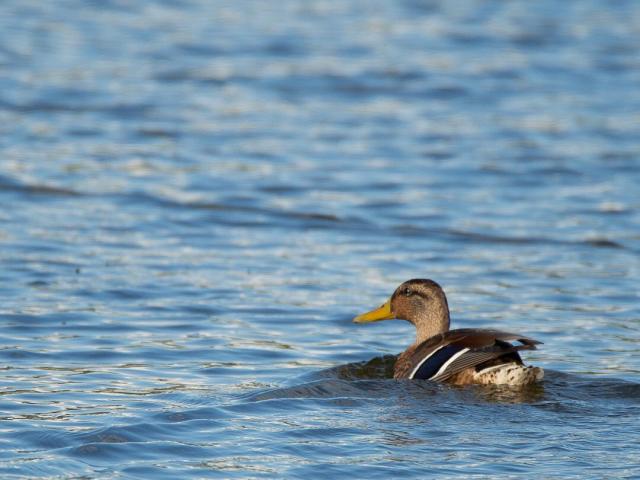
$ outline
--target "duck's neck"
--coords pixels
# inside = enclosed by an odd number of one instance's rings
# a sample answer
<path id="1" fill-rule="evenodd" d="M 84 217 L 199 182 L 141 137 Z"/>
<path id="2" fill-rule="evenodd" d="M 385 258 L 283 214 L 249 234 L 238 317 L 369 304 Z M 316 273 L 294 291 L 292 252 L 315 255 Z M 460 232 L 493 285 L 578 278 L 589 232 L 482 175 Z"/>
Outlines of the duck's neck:
<path id="1" fill-rule="evenodd" d="M 416 328 L 416 346 L 428 339 L 438 334 L 443 333 L 449 330 L 450 320 L 449 312 L 447 304 L 443 303 L 437 307 L 421 313 L 423 314 L 414 321 Z"/>

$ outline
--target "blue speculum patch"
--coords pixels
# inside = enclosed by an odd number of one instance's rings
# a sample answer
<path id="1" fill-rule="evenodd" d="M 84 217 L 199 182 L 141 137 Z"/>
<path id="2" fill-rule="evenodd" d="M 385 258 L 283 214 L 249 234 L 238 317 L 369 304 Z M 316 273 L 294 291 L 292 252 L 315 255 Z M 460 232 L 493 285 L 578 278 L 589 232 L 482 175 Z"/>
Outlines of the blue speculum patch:
<path id="1" fill-rule="evenodd" d="M 429 379 L 434 376 L 445 363 L 454 355 L 464 349 L 464 347 L 453 345 L 448 345 L 438 350 L 422 363 L 422 364 L 411 378 L 420 379 Z"/>

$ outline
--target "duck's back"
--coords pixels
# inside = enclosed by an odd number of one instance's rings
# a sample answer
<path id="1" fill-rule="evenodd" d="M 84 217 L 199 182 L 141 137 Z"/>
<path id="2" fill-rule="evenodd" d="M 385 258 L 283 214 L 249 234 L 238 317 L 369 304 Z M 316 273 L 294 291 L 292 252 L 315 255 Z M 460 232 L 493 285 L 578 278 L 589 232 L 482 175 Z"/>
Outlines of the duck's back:
<path id="1" fill-rule="evenodd" d="M 438 334 L 419 344 L 411 347 L 398 357 L 394 371 L 394 378 L 424 379 L 459 384 L 499 384 L 522 385 L 541 380 L 543 376 L 543 369 L 524 365 L 518 353 L 521 350 L 535 349 L 540 342 L 524 336 L 496 330 L 482 329 L 457 329 Z"/>

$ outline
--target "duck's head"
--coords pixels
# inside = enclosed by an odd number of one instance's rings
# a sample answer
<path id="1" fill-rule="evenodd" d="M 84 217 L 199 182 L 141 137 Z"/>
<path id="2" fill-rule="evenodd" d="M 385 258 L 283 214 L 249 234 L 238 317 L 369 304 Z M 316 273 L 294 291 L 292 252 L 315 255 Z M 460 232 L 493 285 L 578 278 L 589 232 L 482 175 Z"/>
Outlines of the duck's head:
<path id="1" fill-rule="evenodd" d="M 440 285 L 433 281 L 426 279 L 412 279 L 401 284 L 394 292 L 388 301 L 378 308 L 357 316 L 352 320 L 356 323 L 366 323 L 389 319 L 404 319 L 415 325 L 417 330 L 417 341 L 419 342 L 439 333 L 449 330 L 449 311 L 446 297 Z"/>

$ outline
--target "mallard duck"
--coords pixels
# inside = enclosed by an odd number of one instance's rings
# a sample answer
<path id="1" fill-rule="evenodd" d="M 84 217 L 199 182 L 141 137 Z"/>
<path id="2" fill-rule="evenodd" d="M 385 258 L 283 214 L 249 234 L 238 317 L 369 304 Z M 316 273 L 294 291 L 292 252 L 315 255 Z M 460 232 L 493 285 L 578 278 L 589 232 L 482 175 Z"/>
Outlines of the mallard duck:
<path id="1" fill-rule="evenodd" d="M 542 368 L 524 365 L 518 352 L 522 350 L 534 350 L 540 342 L 522 335 L 490 329 L 463 329 L 449 330 L 450 320 L 448 304 L 444 291 L 436 281 L 424 279 L 412 279 L 401 284 L 386 303 L 378 308 L 355 317 L 353 321 L 357 323 L 365 323 L 389 319 L 405 319 L 416 327 L 416 341 L 396 359 L 393 378 L 404 379 L 425 379 L 459 385 L 470 384 L 494 384 L 525 385 L 540 381 L 544 375 Z"/>

